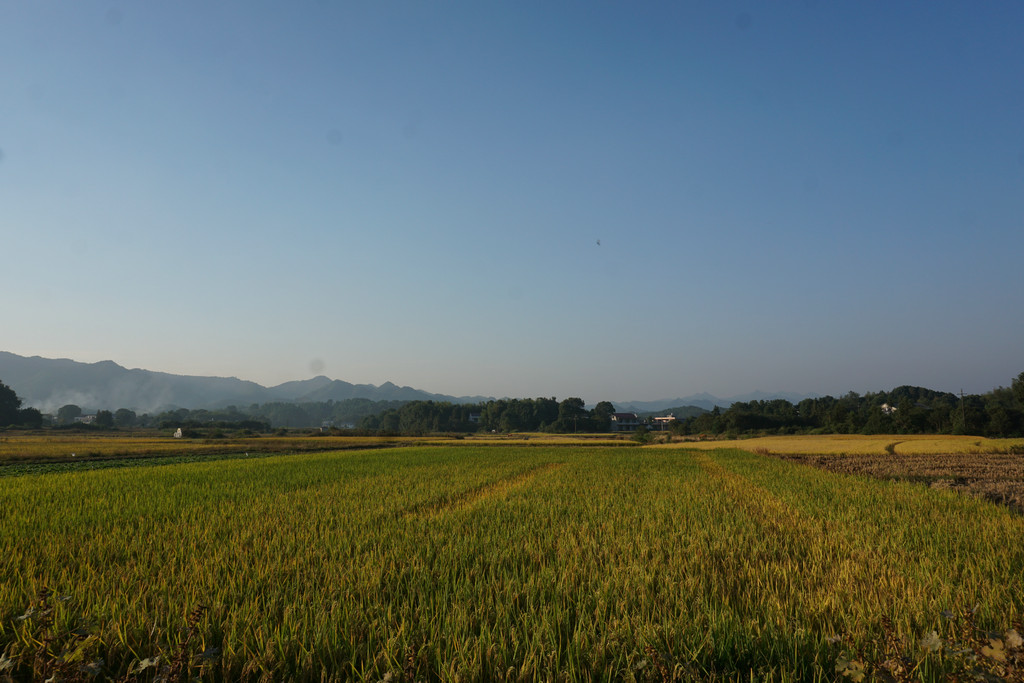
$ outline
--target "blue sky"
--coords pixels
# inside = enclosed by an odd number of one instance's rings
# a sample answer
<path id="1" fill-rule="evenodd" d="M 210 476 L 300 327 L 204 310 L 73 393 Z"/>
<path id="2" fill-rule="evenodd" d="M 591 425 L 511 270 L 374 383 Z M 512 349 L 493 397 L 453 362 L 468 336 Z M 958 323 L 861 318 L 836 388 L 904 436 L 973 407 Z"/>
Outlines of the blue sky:
<path id="1" fill-rule="evenodd" d="M 1010 382 L 1024 367 L 1024 6 L 1015 2 L 721 2 L 184 2 L 12 2 L 0 4 L 0 232 L 0 350 L 186 374 L 234 376 L 270 385 L 320 374 L 361 384 L 391 382 L 454 395 L 582 397 L 589 402 L 770 390 L 837 394 L 910 384 L 980 393 Z"/>

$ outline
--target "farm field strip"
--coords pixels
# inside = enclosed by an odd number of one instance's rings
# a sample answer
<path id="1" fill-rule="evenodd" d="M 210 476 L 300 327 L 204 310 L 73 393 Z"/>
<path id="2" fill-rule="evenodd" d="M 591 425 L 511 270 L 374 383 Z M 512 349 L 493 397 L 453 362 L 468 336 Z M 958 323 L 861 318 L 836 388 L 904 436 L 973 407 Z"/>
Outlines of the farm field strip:
<path id="1" fill-rule="evenodd" d="M 898 452 L 894 454 L 872 455 L 817 455 L 783 454 L 776 457 L 831 471 L 857 475 L 867 475 L 875 478 L 922 483 L 934 488 L 953 490 L 987 499 L 1010 507 L 1024 514 L 1024 458 L 1019 454 L 997 453 L 981 453 L 959 454 L 952 453 L 904 454 Z"/>
<path id="2" fill-rule="evenodd" d="M 452 511 L 472 508 L 482 501 L 491 498 L 503 498 L 513 489 L 526 484 L 535 477 L 545 472 L 562 466 L 565 463 L 545 463 L 533 466 L 524 471 L 510 474 L 458 492 L 430 502 L 412 505 L 403 515 L 409 517 L 420 516 L 430 518 Z"/>
<path id="3" fill-rule="evenodd" d="M 736 452 L 733 457 L 719 459 L 724 465 L 744 476 L 754 486 L 761 487 L 800 514 L 808 515 L 841 529 L 842 535 L 856 547 L 870 549 L 885 566 L 898 568 L 901 575 L 919 586 L 914 590 L 892 591 L 895 600 L 916 593 L 916 600 L 933 602 L 932 622 L 938 623 L 938 613 L 952 604 L 981 606 L 983 610 L 1020 601 L 1024 591 L 1024 545 L 1020 541 L 1024 519 L 988 503 L 942 491 L 929 491 L 908 482 L 877 481 L 862 477 L 837 477 L 825 471 L 809 468 L 794 468 L 784 461 Z M 986 579 L 1010 566 L 1021 569 L 994 583 Z M 988 614 L 993 618 L 1021 618 L 1020 606 L 1014 614 Z M 958 595 L 949 591 L 951 583 L 957 585 Z"/>
<path id="4" fill-rule="evenodd" d="M 838 477 L 811 469 L 793 470 L 784 463 L 736 452 L 730 457 L 718 456 L 721 464 L 742 477 L 745 482 L 736 490 L 762 493 L 783 510 L 782 518 L 811 519 L 822 529 L 827 529 L 829 543 L 841 542 L 847 549 L 833 557 L 855 559 L 855 565 L 839 579 L 837 592 L 842 592 L 860 574 L 867 573 L 867 582 L 850 598 L 853 605 L 861 600 L 865 591 L 889 596 L 891 616 L 910 613 L 910 605 L 932 605 L 930 612 L 923 613 L 924 623 L 906 622 L 903 626 L 910 631 L 940 624 L 939 613 L 953 604 L 1012 604 L 1024 590 L 1021 574 L 1010 574 L 1007 582 L 989 583 L 981 578 L 1000 571 L 999 565 L 986 566 L 990 559 L 1024 568 L 1024 551 L 1016 536 L 1021 530 L 1021 519 L 977 501 L 964 501 L 948 495 L 923 496 L 923 488 L 904 483 L 871 481 L 860 478 Z M 1008 618 L 1016 614 L 989 614 L 994 618 Z M 762 501 L 762 495 L 747 498 Z"/>
<path id="5" fill-rule="evenodd" d="M 751 536 L 748 544 L 757 551 L 748 556 L 754 561 L 740 568 L 741 582 L 752 586 L 747 598 L 761 592 L 764 581 L 776 582 L 768 587 L 767 597 L 781 606 L 813 616 L 819 632 L 836 632 L 836 626 L 828 620 L 829 615 L 862 618 L 871 616 L 860 612 L 860 605 L 866 603 L 878 604 L 891 595 L 905 596 L 908 592 L 901 575 L 892 571 L 892 567 L 875 548 L 848 544 L 849 530 L 843 526 L 817 518 L 793 507 L 776 495 L 722 464 L 742 455 L 734 452 L 730 458 L 714 458 L 702 453 L 697 459 L 701 466 L 716 477 L 717 483 L 727 495 L 736 514 L 745 518 L 737 527 L 748 530 Z"/>
<path id="6" fill-rule="evenodd" d="M 276 453 L 333 450 L 415 444 L 443 440 L 436 437 L 411 438 L 403 437 L 317 436 L 272 436 L 195 439 L 176 439 L 169 436 L 138 436 L 130 434 L 120 435 L 53 435 L 21 434 L 0 436 L 0 463 L 51 462 L 67 461 L 76 462 L 89 459 L 161 457 L 171 455 L 197 455 L 245 452 Z"/>
<path id="7" fill-rule="evenodd" d="M 795 461 L 838 465 L 847 464 L 847 473 L 878 476 L 904 474 L 909 478 L 918 477 L 922 479 L 947 478 L 975 478 L 1013 480 L 1024 480 L 1024 456 L 1011 454 L 898 454 L 892 455 L 817 455 L 805 457 L 793 457 Z"/>
<path id="8" fill-rule="evenodd" d="M 725 448 L 734 448 L 762 454 L 783 455 L 887 455 L 892 453 L 903 454 L 971 454 L 1024 452 L 1024 439 L 992 439 L 975 436 L 945 435 L 852 435 L 833 434 L 825 435 L 770 436 L 729 440 L 713 440 L 673 442 L 652 446 L 656 448 L 683 448 L 693 450 L 715 450 Z"/>
<path id="9" fill-rule="evenodd" d="M 1018 455 L 1024 453 L 1024 439 L 1000 438 L 982 438 L 967 436 L 954 437 L 948 436 L 940 437 L 925 435 L 899 437 L 899 442 L 894 446 L 895 453 L 904 455 L 915 454 L 983 454 L 1016 452 Z M 955 440 L 956 447 L 950 448 L 950 440 Z"/>
<path id="10" fill-rule="evenodd" d="M 325 436 L 319 434 L 279 437 L 275 436 L 186 439 L 134 435 L 129 433 L 118 435 L 46 435 L 17 434 L 0 437 L 0 477 L 131 467 L 140 467 L 226 459 L 253 458 L 284 454 L 432 445 L 446 448 L 461 447 L 478 448 L 482 445 L 531 448 L 595 446 L 634 446 L 627 436 L 535 434 L 476 435 L 453 438 L 445 436 L 405 437 Z"/>
<path id="11" fill-rule="evenodd" d="M 1024 616 L 1024 557 L 1007 540 L 1024 536 L 1024 519 L 992 505 L 918 487 L 841 476 L 736 450 L 700 452 L 671 449 L 460 446 L 312 454 L 12 478 L 0 490 L 0 651 L 22 663 L 39 642 L 31 619 L 18 619 L 43 586 L 71 599 L 54 604 L 55 623 L 69 630 L 86 620 L 96 637 L 89 652 L 116 678 L 144 657 L 172 654 L 196 605 L 204 605 L 197 648 L 220 647 L 217 675 L 226 679 L 309 680 L 329 671 L 340 680 L 380 681 L 387 674 L 430 680 L 660 680 L 659 667 L 685 675 L 808 681 L 831 679 L 842 647 L 828 640 L 841 632 L 868 649 L 882 617 L 891 618 L 908 644 L 941 625 L 940 611 L 977 601 L 982 625 L 1001 630 Z"/>
<path id="12" fill-rule="evenodd" d="M 209 453 L 197 453 L 132 456 L 115 456 L 70 460 L 19 461 L 0 463 L 0 479 L 15 476 L 78 472 L 141 467 L 151 467 L 239 459 L 256 459 L 270 457 L 279 457 L 282 453 L 264 452 L 213 452 Z"/>

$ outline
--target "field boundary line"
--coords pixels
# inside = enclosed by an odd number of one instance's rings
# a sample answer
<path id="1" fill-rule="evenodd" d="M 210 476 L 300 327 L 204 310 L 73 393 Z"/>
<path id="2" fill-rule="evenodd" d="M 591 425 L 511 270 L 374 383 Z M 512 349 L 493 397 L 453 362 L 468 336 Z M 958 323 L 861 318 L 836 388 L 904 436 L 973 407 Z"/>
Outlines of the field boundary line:
<path id="1" fill-rule="evenodd" d="M 505 496 L 513 490 L 523 486 L 536 477 L 564 466 L 564 462 L 554 462 L 541 464 L 520 472 L 463 491 L 447 499 L 424 502 L 413 506 L 400 514 L 405 519 L 416 517 L 430 519 L 438 517 L 448 512 L 472 508 L 488 499 Z"/>

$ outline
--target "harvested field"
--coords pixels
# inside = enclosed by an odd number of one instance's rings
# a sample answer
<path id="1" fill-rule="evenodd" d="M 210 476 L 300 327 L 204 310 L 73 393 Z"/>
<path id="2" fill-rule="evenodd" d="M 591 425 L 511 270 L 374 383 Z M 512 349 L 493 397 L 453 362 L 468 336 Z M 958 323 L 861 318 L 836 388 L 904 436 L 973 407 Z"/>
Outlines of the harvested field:
<path id="1" fill-rule="evenodd" d="M 932 488 L 951 490 L 980 497 L 1024 513 L 1024 439 L 994 439 L 965 435 L 801 435 L 797 436 L 770 436 L 731 441 L 689 441 L 660 444 L 653 448 L 719 449 L 725 444 L 757 454 L 810 465 L 822 469 L 849 474 L 861 474 L 884 480 L 896 480 L 922 483 Z"/>
<path id="2" fill-rule="evenodd" d="M 841 473 L 866 475 L 881 479 L 921 482 L 932 488 L 954 490 L 1006 505 L 1024 514 L 1024 456 L 1018 454 L 968 453 L 922 454 L 903 453 L 897 445 L 895 453 L 871 454 L 833 454 L 771 453 L 775 457 Z"/>
<path id="3" fill-rule="evenodd" d="M 842 455 L 852 454 L 883 455 L 888 453 L 909 454 L 950 454 L 1011 453 L 1024 454 L 1024 439 L 994 439 L 965 435 L 859 435 L 831 434 L 821 435 L 768 436 L 733 440 L 692 440 L 693 437 L 660 445 L 657 447 L 698 449 L 737 448 L 765 455 L 788 454 L 815 455 L 819 454 Z"/>

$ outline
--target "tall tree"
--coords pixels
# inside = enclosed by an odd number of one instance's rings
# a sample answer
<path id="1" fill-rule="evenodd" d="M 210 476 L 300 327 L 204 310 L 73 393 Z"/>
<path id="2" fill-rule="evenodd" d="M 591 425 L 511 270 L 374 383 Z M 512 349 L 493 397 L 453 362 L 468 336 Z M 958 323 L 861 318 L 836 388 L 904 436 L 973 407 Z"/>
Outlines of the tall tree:
<path id="1" fill-rule="evenodd" d="M 559 410 L 558 417 L 561 419 L 569 419 L 586 416 L 585 404 L 582 398 L 574 397 L 569 397 L 559 403 Z"/>
<path id="2" fill-rule="evenodd" d="M 594 424 L 594 428 L 600 431 L 606 431 L 610 430 L 610 417 L 615 411 L 614 405 L 608 401 L 600 401 L 591 412 L 591 417 Z"/>
<path id="3" fill-rule="evenodd" d="M 565 399 L 559 403 L 558 410 L 558 419 L 555 426 L 555 431 L 566 432 L 577 432 L 579 429 L 588 430 L 587 419 L 588 417 L 583 399 L 578 397 L 571 397 Z"/>
<path id="4" fill-rule="evenodd" d="M 19 416 L 18 421 L 19 425 L 28 428 L 37 429 L 42 427 L 43 421 L 43 417 L 40 411 L 35 408 L 30 407 L 19 410 Z"/>
<path id="5" fill-rule="evenodd" d="M 137 416 L 135 412 L 129 409 L 121 408 L 114 413 L 114 425 L 119 428 L 129 428 L 134 426 L 137 420 Z"/>
<path id="6" fill-rule="evenodd" d="M 1017 401 L 1024 407 L 1024 372 L 1021 372 L 1013 381 L 1011 387 L 1013 393 Z"/>
<path id="7" fill-rule="evenodd" d="M 58 410 L 57 417 L 58 424 L 65 425 L 74 423 L 75 418 L 82 416 L 82 410 L 79 406 L 72 404 L 68 404 L 63 406 Z"/>
<path id="8" fill-rule="evenodd" d="M 22 402 L 13 389 L 0 382 L 0 426 L 5 426 L 17 423 L 19 422 L 19 410 Z"/>

